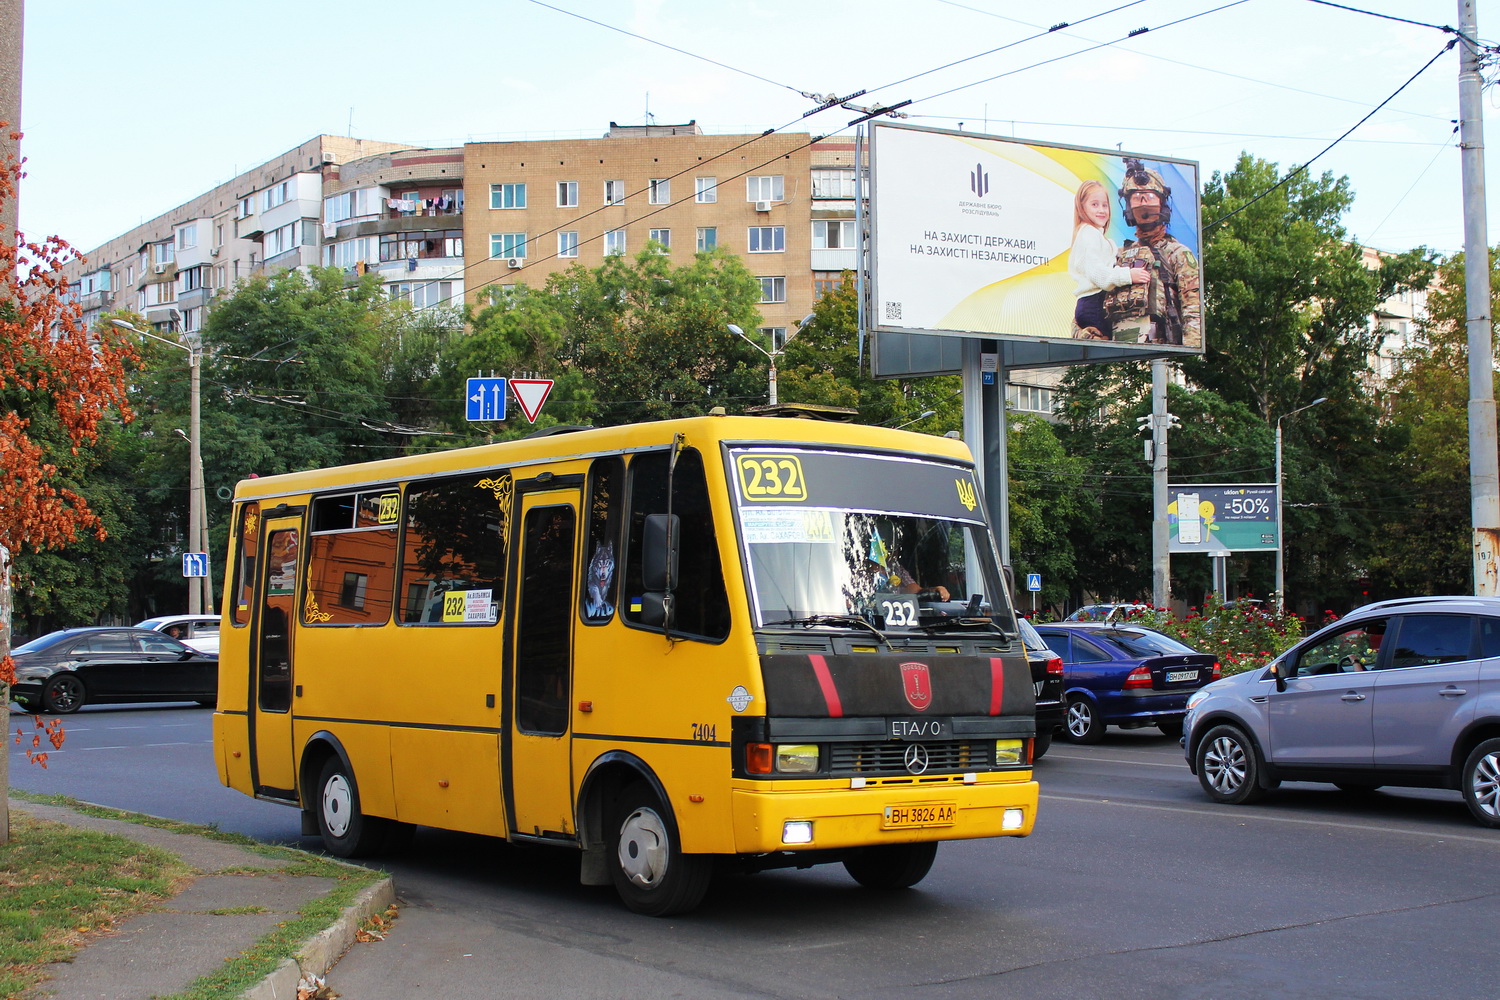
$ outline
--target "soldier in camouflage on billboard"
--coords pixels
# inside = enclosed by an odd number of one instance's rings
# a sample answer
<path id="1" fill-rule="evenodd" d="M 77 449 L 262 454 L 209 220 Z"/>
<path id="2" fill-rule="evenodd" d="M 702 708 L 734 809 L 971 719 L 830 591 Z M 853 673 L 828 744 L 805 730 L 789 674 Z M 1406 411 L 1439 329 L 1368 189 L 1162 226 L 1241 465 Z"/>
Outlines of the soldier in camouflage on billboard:
<path id="1" fill-rule="evenodd" d="M 1113 341 L 1202 347 L 1200 265 L 1192 251 L 1167 232 L 1171 217 L 1169 188 L 1158 171 L 1147 169 L 1139 159 L 1126 157 L 1126 176 L 1118 192 L 1125 222 L 1135 228 L 1137 238 L 1126 242 L 1117 254 L 1116 263 L 1123 267 L 1148 269 L 1153 279 L 1148 282 L 1131 284 L 1107 291 L 1103 308 L 1113 327 Z"/>

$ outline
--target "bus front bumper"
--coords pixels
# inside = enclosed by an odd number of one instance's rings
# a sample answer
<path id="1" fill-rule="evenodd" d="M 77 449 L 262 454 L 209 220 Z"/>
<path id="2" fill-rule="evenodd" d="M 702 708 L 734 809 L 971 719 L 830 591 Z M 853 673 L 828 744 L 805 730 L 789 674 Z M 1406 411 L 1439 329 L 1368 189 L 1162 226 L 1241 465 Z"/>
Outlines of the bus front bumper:
<path id="1" fill-rule="evenodd" d="M 875 846 L 885 844 L 1029 835 L 1034 826 L 1039 792 L 1036 781 L 1007 775 L 980 775 L 974 783 L 942 783 L 915 785 L 871 784 L 857 788 L 849 782 L 818 782 L 815 788 L 799 782 L 740 782 L 732 791 L 737 852 L 746 854 Z"/>

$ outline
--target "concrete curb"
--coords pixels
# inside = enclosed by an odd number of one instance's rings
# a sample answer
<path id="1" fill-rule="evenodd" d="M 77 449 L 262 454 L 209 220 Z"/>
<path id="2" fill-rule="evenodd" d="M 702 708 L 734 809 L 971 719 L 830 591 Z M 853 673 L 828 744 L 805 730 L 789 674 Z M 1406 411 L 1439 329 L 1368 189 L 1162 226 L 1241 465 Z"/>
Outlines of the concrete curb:
<path id="1" fill-rule="evenodd" d="M 305 942 L 293 958 L 286 959 L 260 983 L 240 994 L 241 1000 L 295 1000 L 299 984 L 308 977 L 326 975 L 355 941 L 355 936 L 360 924 L 371 916 L 384 912 L 395 901 L 394 880 L 388 877 L 365 889 L 334 923 Z"/>

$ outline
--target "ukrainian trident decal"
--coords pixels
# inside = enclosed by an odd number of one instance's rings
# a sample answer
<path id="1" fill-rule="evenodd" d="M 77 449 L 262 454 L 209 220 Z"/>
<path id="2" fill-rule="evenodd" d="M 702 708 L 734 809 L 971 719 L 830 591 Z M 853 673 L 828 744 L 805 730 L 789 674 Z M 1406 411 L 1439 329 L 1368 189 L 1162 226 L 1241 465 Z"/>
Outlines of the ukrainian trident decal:
<path id="1" fill-rule="evenodd" d="M 977 504 L 976 491 L 973 483 L 958 478 L 955 482 L 960 502 L 968 511 L 973 511 Z"/>
<path id="2" fill-rule="evenodd" d="M 928 665 L 920 662 L 906 662 L 900 664 L 905 696 L 908 702 L 918 711 L 925 711 L 931 703 L 932 691 Z"/>

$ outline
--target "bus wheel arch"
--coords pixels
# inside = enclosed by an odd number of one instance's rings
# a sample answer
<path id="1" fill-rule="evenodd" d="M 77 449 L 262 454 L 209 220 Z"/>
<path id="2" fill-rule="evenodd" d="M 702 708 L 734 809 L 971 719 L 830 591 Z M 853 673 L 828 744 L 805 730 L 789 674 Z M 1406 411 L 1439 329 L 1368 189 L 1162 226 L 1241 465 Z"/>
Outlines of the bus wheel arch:
<path id="1" fill-rule="evenodd" d="M 586 885 L 613 885 L 612 864 L 607 852 L 611 849 L 613 834 L 610 825 L 616 812 L 620 795 L 632 785 L 644 782 L 666 811 L 670 822 L 675 826 L 675 816 L 671 815 L 670 799 L 664 787 L 649 765 L 638 757 L 625 751 L 611 751 L 602 755 L 591 763 L 581 783 L 576 809 L 576 818 L 583 857 L 579 881 Z"/>
<path id="2" fill-rule="evenodd" d="M 348 754 L 334 735 L 325 731 L 314 735 L 306 744 L 299 769 L 299 796 L 303 806 L 303 832 L 320 835 L 328 852 L 340 857 L 363 857 L 398 850 L 410 842 L 414 827 L 410 824 L 364 814 L 361 809 L 358 781 Z"/>

